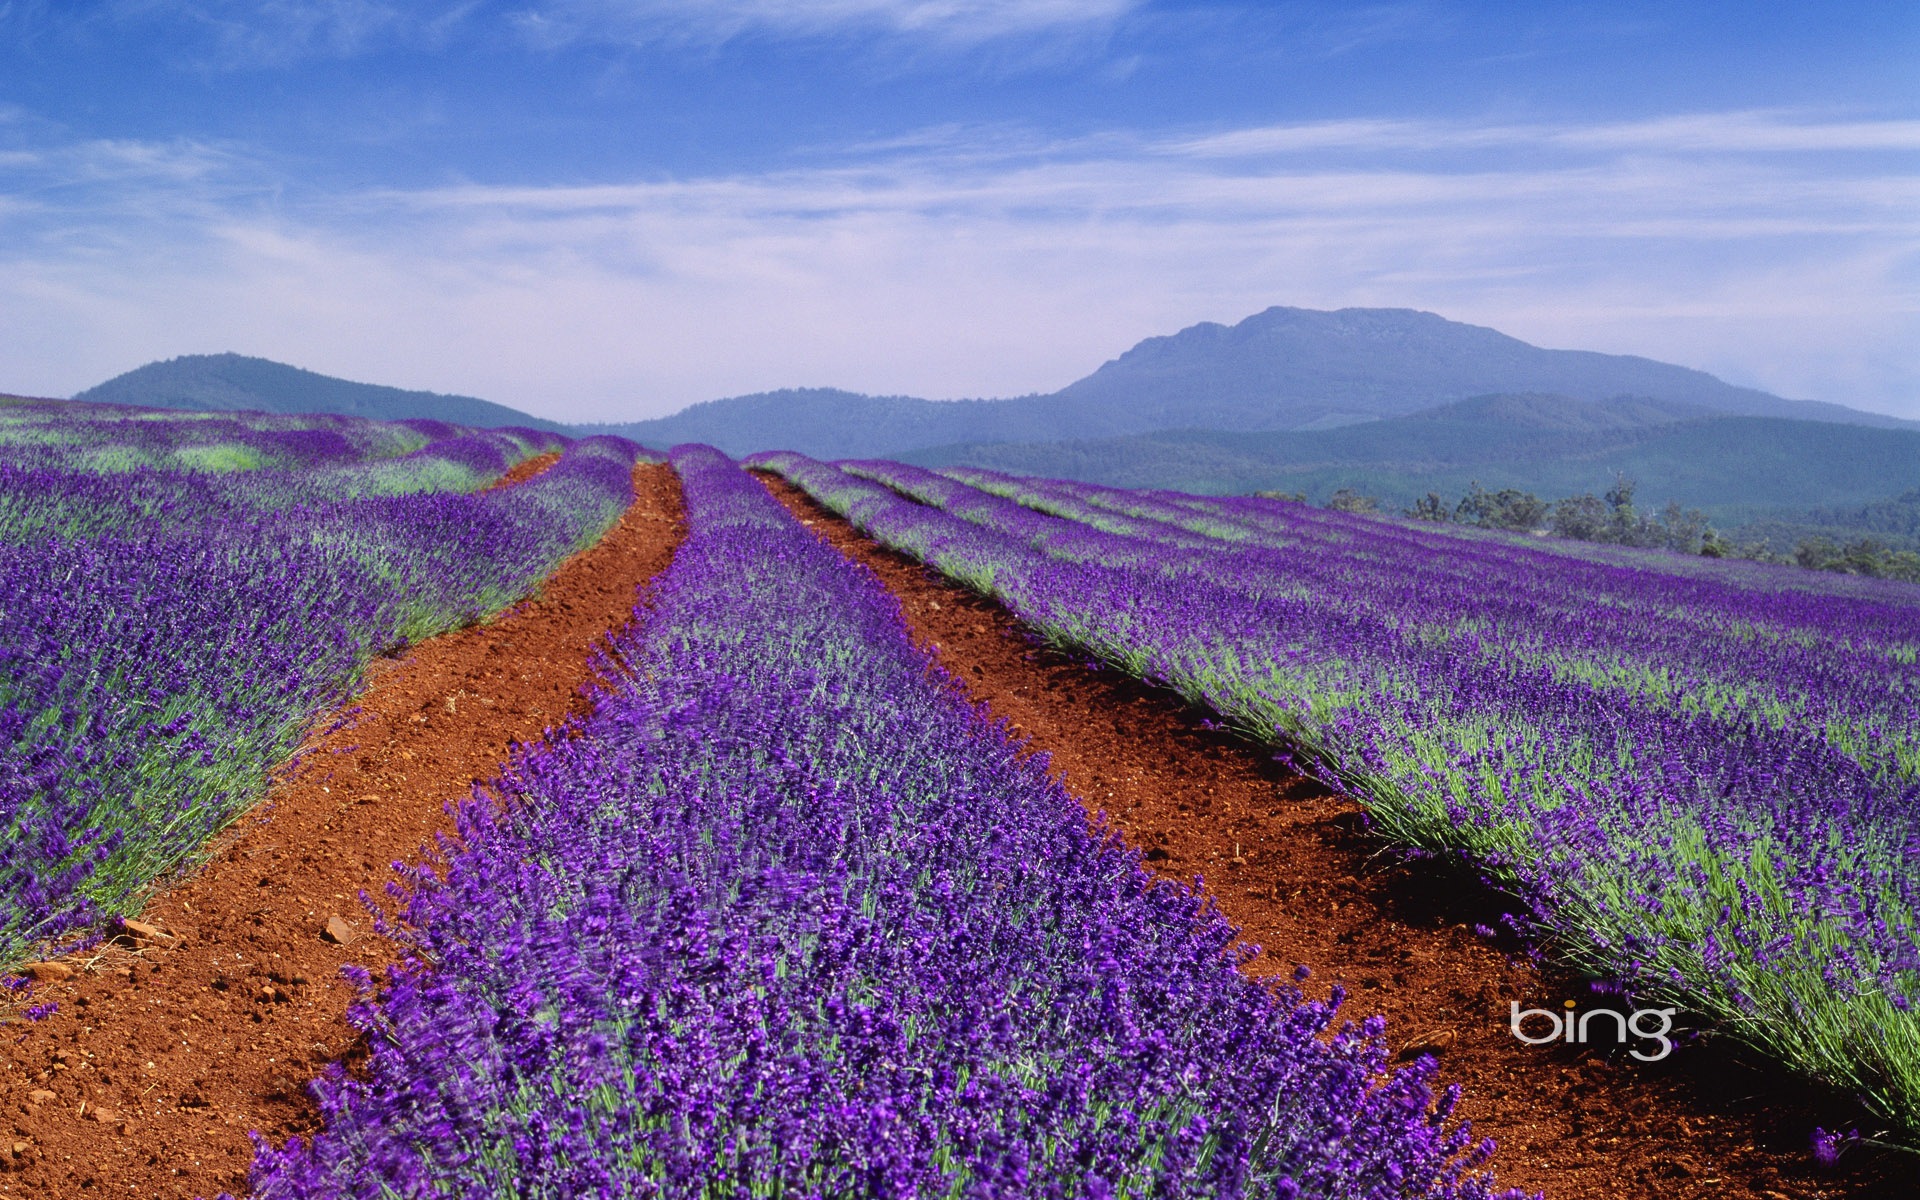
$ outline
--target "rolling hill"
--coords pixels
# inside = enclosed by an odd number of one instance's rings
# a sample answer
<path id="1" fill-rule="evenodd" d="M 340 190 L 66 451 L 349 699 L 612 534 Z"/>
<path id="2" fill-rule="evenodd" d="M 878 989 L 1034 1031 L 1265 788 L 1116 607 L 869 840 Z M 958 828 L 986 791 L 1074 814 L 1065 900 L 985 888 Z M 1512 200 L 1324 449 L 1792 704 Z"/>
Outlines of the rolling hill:
<path id="1" fill-rule="evenodd" d="M 903 450 L 969 440 L 1043 441 L 1059 435 L 1055 424 L 1025 407 L 1029 400 L 979 400 L 933 401 L 901 396 L 874 396 L 828 388 L 789 389 L 702 402 L 669 417 L 637 422 L 580 426 L 584 432 L 619 434 L 646 445 L 667 446 L 690 442 L 708 443 L 736 457 L 762 449 L 794 449 L 822 459 L 892 455 Z"/>
<path id="2" fill-rule="evenodd" d="M 344 380 L 263 359 L 230 354 L 184 356 L 139 367 L 76 395 L 74 400 L 200 411 L 259 411 L 281 413 L 334 413 L 383 420 L 426 418 L 477 427 L 520 426 L 565 433 L 566 427 L 508 407 L 476 398 L 408 390 Z"/>

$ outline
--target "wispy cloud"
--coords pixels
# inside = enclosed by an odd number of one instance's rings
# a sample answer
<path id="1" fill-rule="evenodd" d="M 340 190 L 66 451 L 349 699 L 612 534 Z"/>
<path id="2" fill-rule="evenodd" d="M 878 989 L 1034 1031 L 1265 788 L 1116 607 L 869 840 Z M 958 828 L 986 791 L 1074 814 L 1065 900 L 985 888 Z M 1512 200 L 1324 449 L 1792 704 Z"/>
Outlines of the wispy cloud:
<path id="1" fill-rule="evenodd" d="M 104 239 L 115 242 L 163 231 L 169 237 L 226 212 L 240 197 L 276 187 L 262 163 L 236 148 L 189 138 L 156 141 L 126 138 L 67 139 L 57 130 L 18 114 L 11 122 L 0 118 L 0 196 L 11 203 L 13 219 L 3 232 L 12 238 L 14 254 L 31 254 L 35 244 Z"/>
<path id="2" fill-rule="evenodd" d="M 60 13 L 66 22 L 161 31 L 156 48 L 182 56 L 200 66 L 228 69 L 283 66 L 308 59 L 348 57 L 398 41 L 421 38 L 451 16 L 457 17 L 475 5 L 444 2 L 401 3 L 396 0 L 112 0 L 89 11 Z"/>
<path id="3" fill-rule="evenodd" d="M 1256 157 L 1316 150 L 1453 152 L 1478 149 L 1525 149 L 1566 152 L 1629 151 L 1663 154 L 1751 154 L 1920 151 L 1920 121 L 1905 119 L 1868 120 L 1816 115 L 1798 110 L 1753 110 L 1675 115 L 1646 120 L 1581 125 L 1393 119 L 1350 119 L 1238 129 L 1165 143 L 1167 150 L 1199 157 Z"/>
<path id="4" fill-rule="evenodd" d="M 426 49 L 445 48 L 463 34 L 483 36 L 492 28 L 504 36 L 512 0 L 101 0 L 83 5 L 57 0 L 8 0 L 0 3 L 0 37 L 17 46 L 34 46 L 53 53 L 96 53 L 106 47 L 131 48 L 146 59 L 180 70 L 220 73 L 288 68 L 318 60 L 352 58 L 401 46 Z"/>
<path id="5" fill-rule="evenodd" d="M 1353 4 L 1332 7 L 1317 14 L 1297 33 L 1306 49 L 1323 57 L 1339 57 L 1390 42 L 1440 36 L 1451 23 L 1446 14 L 1431 3 L 1397 3 Z"/>
<path id="6" fill-rule="evenodd" d="M 786 170 L 579 187 L 469 185 L 287 198 L 265 165 L 213 146 L 12 145 L 30 160 L 0 166 L 0 359 L 30 373 L 0 385 L 70 391 L 152 356 L 233 348 L 349 375 L 490 396 L 570 417 L 645 415 L 725 393 L 816 383 L 941 396 L 1012 394 L 1061 386 L 1141 337 L 1205 319 L 1232 320 L 1268 305 L 1410 305 L 1496 326 L 1544 344 L 1640 353 L 1713 369 L 1790 394 L 1920 413 L 1920 181 L 1908 162 L 1912 123 L 1791 113 L 1729 113 L 1639 123 L 1552 127 L 1463 122 L 1334 122 L 1159 139 L 1117 134 L 1066 142 L 951 129 Z M 1466 158 L 1424 154 L 1434 142 L 1473 148 Z"/>
<path id="7" fill-rule="evenodd" d="M 1139 6 L 1144 0 L 112 0 L 82 10 L 50 4 L 0 5 L 0 31 L 107 28 L 124 37 L 130 29 L 156 32 L 156 50 L 195 68 L 223 70 L 278 68 L 318 58 L 345 58 L 394 47 L 443 48 L 462 40 L 479 46 L 511 38 L 547 51 L 581 42 L 713 46 L 746 36 L 812 38 L 851 35 L 959 47 L 1030 37 L 1055 37 L 1105 27 Z"/>
<path id="8" fill-rule="evenodd" d="M 1787 110 L 1763 110 L 1726 113 L 1689 114 L 1561 131 L 1552 139 L 1564 145 L 1604 149 L 1636 149 L 1668 152 L 1701 151 L 1707 152 L 1800 153 L 1920 150 L 1920 120 L 1902 119 L 1866 120 L 1812 116 Z"/>
<path id="9" fill-rule="evenodd" d="M 1140 0 L 544 0 L 519 11 L 517 18 L 529 33 L 547 42 L 583 37 L 643 40 L 666 38 L 718 43 L 747 34 L 809 37 L 853 31 L 929 37 L 960 43 L 977 43 L 1005 37 L 1070 30 L 1110 23 L 1139 5 Z"/>

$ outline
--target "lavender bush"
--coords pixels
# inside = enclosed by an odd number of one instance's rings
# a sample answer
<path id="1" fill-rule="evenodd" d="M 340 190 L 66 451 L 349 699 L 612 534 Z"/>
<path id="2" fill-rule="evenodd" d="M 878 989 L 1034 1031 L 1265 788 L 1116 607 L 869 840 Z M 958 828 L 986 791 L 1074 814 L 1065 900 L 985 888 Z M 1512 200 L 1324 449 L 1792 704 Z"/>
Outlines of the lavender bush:
<path id="1" fill-rule="evenodd" d="M 1335 1009 L 1245 979 L 1231 928 L 1185 887 L 1152 883 L 1137 861 L 910 644 L 897 604 L 871 575 L 818 542 L 717 451 L 683 446 L 672 455 L 684 483 L 691 532 L 638 622 L 605 663 L 613 690 L 575 732 L 525 755 L 497 791 L 468 803 L 438 859 L 412 872 L 397 935 L 411 958 L 355 1016 L 374 1042 L 366 1080 L 335 1074 L 318 1085 L 327 1127 L 312 1143 L 260 1148 L 254 1185 L 260 1198 L 432 1196 L 1062 1196 L 1487 1197 L 1486 1153 L 1450 1115 L 1456 1092 L 1434 1093 L 1432 1059 L 1389 1073 L 1378 1019 L 1343 1026 Z"/>
<path id="2" fill-rule="evenodd" d="M 1463 857 L 1517 894 L 1528 930 L 1599 980 L 1697 1013 L 1797 1069 L 1855 1090 L 1910 1139 L 1920 1135 L 1920 720 L 1920 588 L 1638 552 L 1575 556 L 1284 503 L 1130 492 L 961 469 L 940 475 L 892 463 L 821 465 L 792 454 L 759 458 L 877 539 L 996 597 L 1048 638 L 1179 690 L 1258 738 L 1300 751 L 1362 798 L 1376 827 L 1400 844 Z"/>

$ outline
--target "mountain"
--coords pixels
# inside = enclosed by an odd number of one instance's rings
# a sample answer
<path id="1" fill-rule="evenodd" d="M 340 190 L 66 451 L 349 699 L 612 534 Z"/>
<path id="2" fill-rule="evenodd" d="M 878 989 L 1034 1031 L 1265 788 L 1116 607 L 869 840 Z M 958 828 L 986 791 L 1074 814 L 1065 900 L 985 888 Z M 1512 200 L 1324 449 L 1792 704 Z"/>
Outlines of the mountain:
<path id="1" fill-rule="evenodd" d="M 1179 431 L 1044 443 L 961 444 L 904 453 L 904 460 L 930 467 L 967 463 L 1015 473 L 1074 478 L 1120 486 L 1218 493 L 1300 491 L 1319 501 L 1343 486 L 1403 507 L 1430 490 L 1455 499 L 1476 480 L 1490 488 L 1516 487 L 1550 499 L 1583 492 L 1603 493 L 1619 471 L 1637 479 L 1651 504 L 1674 500 L 1735 520 L 1819 506 L 1863 505 L 1920 483 L 1920 432 L 1768 417 L 1701 414 L 1692 406 L 1625 398 L 1600 403 L 1537 394 L 1481 396 L 1403 416 L 1318 431 L 1261 432 Z"/>
<path id="2" fill-rule="evenodd" d="M 1601 401 L 1585 401 L 1550 393 L 1480 395 L 1408 414 L 1408 419 L 1447 425 L 1481 424 L 1509 429 L 1551 430 L 1566 433 L 1589 433 L 1643 428 L 1719 415 L 1701 405 L 1624 395 Z"/>
<path id="3" fill-rule="evenodd" d="M 1594 402 L 1626 394 L 1735 414 L 1894 425 L 1900 422 L 1832 405 L 1790 400 L 1726 383 L 1709 374 L 1640 357 L 1539 348 L 1496 331 L 1409 309 L 1346 309 L 1330 312 L 1274 306 L 1231 327 L 1203 322 L 1171 336 L 1148 339 L 1057 395 L 1083 413 L 1123 411 L 1152 424 L 1139 428 L 1297 429 L 1310 424 L 1399 416 L 1457 399 L 1496 393 L 1548 393 Z"/>
<path id="4" fill-rule="evenodd" d="M 74 400 L 202 411 L 260 411 L 278 413 L 333 413 L 383 420 L 426 418 L 476 427 L 520 426 L 565 433 L 566 427 L 499 404 L 470 397 L 441 394 L 347 381 L 267 360 L 228 353 L 185 356 L 142 366 L 75 395 Z"/>
<path id="5" fill-rule="evenodd" d="M 873 397 L 826 389 L 784 391 L 706 402 L 666 418 L 597 428 L 656 446 L 697 439 L 735 454 L 784 447 L 824 458 L 891 456 L 943 443 L 1048 442 L 1195 429 L 1235 431 L 1323 431 L 1411 414 L 1479 395 L 1551 394 L 1593 404 L 1628 395 L 1671 411 L 1712 412 L 1920 430 L 1920 424 L 1819 402 L 1790 400 L 1726 383 L 1706 373 L 1638 357 L 1541 349 L 1499 332 L 1408 309 L 1346 309 L 1333 312 L 1275 307 L 1230 326 L 1202 322 L 1171 336 L 1150 338 L 1057 393 L 1013 399 L 937 402 L 904 397 Z"/>
<path id="6" fill-rule="evenodd" d="M 1243 433 L 1331 434 L 1419 413 L 1432 413 L 1447 405 L 1497 395 L 1503 410 L 1479 414 L 1529 428 L 1526 396 L 1555 396 L 1550 421 L 1619 424 L 1717 413 L 1920 430 L 1920 424 L 1823 403 L 1790 400 L 1726 383 L 1706 373 L 1638 357 L 1542 349 L 1495 331 L 1408 309 L 1346 309 L 1330 312 L 1276 306 L 1231 326 L 1207 323 L 1146 340 L 1059 392 L 1008 399 L 940 401 L 824 389 L 793 389 L 708 401 L 664 418 L 572 430 L 621 434 L 651 446 L 704 441 L 733 454 L 784 447 L 824 458 L 894 456 L 938 446 L 1079 441 L 1199 429 Z M 76 399 L 175 408 L 339 413 L 378 418 L 426 417 L 483 427 L 513 424 L 565 432 L 566 428 L 484 400 L 354 383 L 255 358 L 223 353 L 149 364 L 80 394 Z M 1604 413 L 1566 409 L 1565 402 L 1611 405 Z"/>
<path id="7" fill-rule="evenodd" d="M 794 449 L 824 459 L 880 456 L 904 449 L 982 438 L 1013 441 L 1044 440 L 1058 435 L 1058 427 L 1027 406 L 1032 400 L 983 400 L 933 401 L 901 396 L 874 396 L 827 388 L 781 390 L 703 402 L 668 417 L 631 423 L 586 425 L 581 432 L 618 434 L 651 446 L 668 446 L 688 442 L 704 442 L 736 456 L 763 449 Z"/>

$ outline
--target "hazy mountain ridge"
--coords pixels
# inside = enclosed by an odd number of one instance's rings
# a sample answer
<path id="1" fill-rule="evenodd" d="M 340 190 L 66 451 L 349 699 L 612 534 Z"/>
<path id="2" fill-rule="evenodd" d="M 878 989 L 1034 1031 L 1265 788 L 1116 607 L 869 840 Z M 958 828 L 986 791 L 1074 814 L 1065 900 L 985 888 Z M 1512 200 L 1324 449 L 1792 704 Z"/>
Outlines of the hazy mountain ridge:
<path id="1" fill-rule="evenodd" d="M 202 411 L 261 411 L 279 413 L 327 412 L 380 420 L 423 418 L 485 428 L 520 426 L 564 433 L 567 427 L 500 404 L 471 397 L 410 390 L 344 380 L 265 359 L 228 354 L 183 356 L 139 367 L 72 397 L 79 401 Z"/>
<path id="2" fill-rule="evenodd" d="M 902 396 L 875 396 L 829 388 L 799 388 L 705 401 L 667 417 L 638 422 L 580 425 L 582 432 L 618 434 L 648 445 L 665 446 L 688 442 L 704 442 L 736 456 L 771 448 L 796 449 L 818 458 L 862 457 L 885 453 L 873 447 L 903 448 L 977 439 L 984 428 L 994 440 L 1044 440 L 1055 435 L 1052 425 L 1025 407 L 1036 398 L 934 401 Z"/>
<path id="3" fill-rule="evenodd" d="M 1478 396 L 1548 394 L 1594 404 L 1629 395 L 1676 416 L 1686 410 L 1917 429 L 1920 424 L 1819 402 L 1791 400 L 1727 383 L 1704 372 L 1638 357 L 1540 348 L 1492 330 L 1409 309 L 1345 309 L 1332 312 L 1274 307 L 1230 327 L 1210 322 L 1144 341 L 1057 393 L 1006 400 L 930 401 L 906 397 L 875 397 L 828 389 L 793 390 L 705 402 L 665 418 L 593 428 L 652 444 L 702 440 L 735 454 L 779 447 L 824 458 L 892 456 L 943 444 L 1062 441 L 1195 429 L 1266 432 L 1323 429 L 1401 416 Z"/>
<path id="4" fill-rule="evenodd" d="M 1706 373 L 1638 357 L 1542 349 L 1499 332 L 1408 309 L 1347 309 L 1331 312 L 1275 307 L 1230 326 L 1207 322 L 1140 343 L 1057 393 L 1007 399 L 938 401 L 819 388 L 793 389 L 708 401 L 661 419 L 568 428 L 489 401 L 356 383 L 240 355 L 189 356 L 139 368 L 79 395 L 79 400 L 215 410 L 326 411 L 387 419 L 423 417 L 479 426 L 524 425 L 573 433 L 612 432 L 655 447 L 703 441 L 736 455 L 769 448 L 795 449 L 820 458 L 895 457 L 931 465 L 968 462 L 1026 473 L 1205 492 L 1304 491 L 1317 497 L 1347 486 L 1402 504 L 1429 490 L 1456 495 L 1473 480 L 1552 496 L 1605 489 L 1616 469 L 1638 476 L 1650 497 L 1705 507 L 1724 517 L 1805 519 L 1809 509 L 1877 502 L 1920 483 L 1910 447 L 1920 442 L 1920 423 L 1736 387 Z"/>

